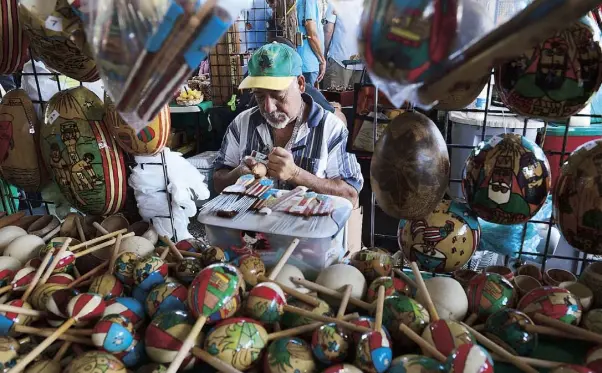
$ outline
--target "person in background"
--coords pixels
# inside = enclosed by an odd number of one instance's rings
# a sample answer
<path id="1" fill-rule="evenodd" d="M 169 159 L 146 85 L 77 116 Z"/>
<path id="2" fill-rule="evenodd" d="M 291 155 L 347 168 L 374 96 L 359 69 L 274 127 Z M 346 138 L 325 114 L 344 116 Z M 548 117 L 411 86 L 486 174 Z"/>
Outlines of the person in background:
<path id="1" fill-rule="evenodd" d="M 322 80 L 324 76 L 326 68 L 326 60 L 324 57 L 324 32 L 322 24 L 327 8 L 326 0 L 297 0 L 297 12 L 299 24 L 299 29 L 303 36 L 303 44 L 296 49 L 303 62 L 303 75 L 307 83 L 314 86 Z"/>
<path id="2" fill-rule="evenodd" d="M 273 12 L 266 2 L 266 0 L 253 0 L 252 7 L 245 12 L 244 13 L 245 30 L 244 34 L 245 44 L 243 47 L 246 51 L 251 52 L 261 47 L 267 42 L 267 33 L 269 21 L 273 18 Z"/>
<path id="3" fill-rule="evenodd" d="M 346 87 L 360 82 L 363 71 L 363 65 L 349 65 L 346 68 L 342 61 L 348 60 L 357 59 L 359 52 L 357 40 L 357 36 L 359 32 L 359 24 L 352 22 L 345 22 L 343 18 L 345 13 L 337 13 L 332 4 L 330 2 L 326 15 L 324 28 L 326 55 L 327 60 L 326 65 L 326 69 L 323 84 L 323 88 L 328 89 L 332 87 Z M 362 5 L 361 0 L 352 0 L 345 3 L 345 8 L 361 9 Z"/>

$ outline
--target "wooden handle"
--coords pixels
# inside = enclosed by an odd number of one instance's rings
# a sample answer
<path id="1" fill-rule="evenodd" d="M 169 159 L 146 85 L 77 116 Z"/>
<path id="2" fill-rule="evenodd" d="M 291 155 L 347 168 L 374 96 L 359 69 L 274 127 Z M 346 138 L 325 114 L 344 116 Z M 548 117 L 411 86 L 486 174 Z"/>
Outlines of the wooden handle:
<path id="1" fill-rule="evenodd" d="M 418 287 L 417 283 L 411 278 L 402 271 L 396 268 L 392 271 L 396 274 L 404 281 L 408 284 L 415 289 L 419 288 Z"/>
<path id="2" fill-rule="evenodd" d="M 314 307 L 318 307 L 320 304 L 320 300 L 316 298 L 306 294 L 300 292 L 294 289 L 275 281 L 271 281 L 266 277 L 262 275 L 257 277 L 260 282 L 273 282 L 279 286 L 284 292 L 293 297 L 297 299 Z"/>
<path id="3" fill-rule="evenodd" d="M 534 373 L 539 372 L 533 368 L 510 353 L 503 348 L 499 346 L 479 332 L 475 330 L 471 327 L 463 323 L 460 323 L 463 325 L 475 336 L 478 341 L 488 349 L 493 352 L 506 359 L 513 365 L 522 371 L 528 373 Z"/>
<path id="4" fill-rule="evenodd" d="M 46 312 L 32 309 L 28 308 L 18 307 L 10 305 L 4 304 L 0 304 L 0 312 L 7 312 L 14 313 L 22 315 L 37 317 L 43 317 L 47 315 Z"/>
<path id="5" fill-rule="evenodd" d="M 79 216 L 76 216 L 74 220 L 75 220 L 76 228 L 81 241 L 81 242 L 85 242 L 86 240 L 86 238 L 81 222 L 82 217 L 78 215 Z"/>
<path id="6" fill-rule="evenodd" d="M 294 251 L 297 247 L 300 241 L 298 238 L 295 238 L 285 251 L 275 266 L 272 270 L 268 277 L 272 281 L 274 281 L 288 260 Z"/>
<path id="7" fill-rule="evenodd" d="M 102 235 L 107 235 L 111 233 L 106 228 L 102 227 L 102 225 L 97 222 L 94 222 L 93 225 Z"/>
<path id="8" fill-rule="evenodd" d="M 60 232 L 61 226 L 59 225 L 50 232 L 44 236 L 43 235 L 42 240 L 46 243 L 47 243 Z"/>
<path id="9" fill-rule="evenodd" d="M 602 335 L 595 333 L 590 331 L 573 325 L 567 324 L 563 322 L 549 317 L 542 314 L 537 313 L 532 317 L 538 323 L 547 325 L 551 327 L 565 332 L 588 340 L 594 342 L 598 344 L 602 344 Z"/>
<path id="10" fill-rule="evenodd" d="M 349 284 L 345 286 L 345 289 L 343 293 L 343 297 L 341 300 L 337 314 L 336 318 L 340 320 L 342 319 L 345 314 L 353 288 L 353 286 Z"/>
<path id="11" fill-rule="evenodd" d="M 473 326 L 473 324 L 477 321 L 478 317 L 478 314 L 474 313 L 473 313 L 466 319 L 465 324 L 470 325 L 468 326 Z"/>
<path id="12" fill-rule="evenodd" d="M 172 254 L 176 257 L 178 261 L 183 261 L 184 257 L 180 251 L 172 241 L 166 236 L 160 236 L 161 241 L 162 241 L 167 244 Z"/>
<path id="13" fill-rule="evenodd" d="M 54 257 L 50 265 L 49 265 L 41 279 L 39 280 L 39 284 L 41 285 L 45 284 L 48 279 L 51 275 L 61 259 L 61 255 L 68 249 L 72 240 L 71 238 L 67 238 L 58 251 L 52 254 L 55 256 Z M 53 253 L 54 249 L 49 250 L 49 252 Z"/>
<path id="14" fill-rule="evenodd" d="M 272 341 L 278 339 L 286 337 L 293 337 L 305 334 L 313 331 L 323 325 L 324 325 L 324 322 L 316 322 L 311 324 L 303 325 L 298 327 L 286 329 L 281 331 L 277 331 L 268 335 L 268 341 Z M 361 316 L 357 313 L 354 313 L 343 316 L 342 320 L 347 321 L 359 318 Z"/>
<path id="15" fill-rule="evenodd" d="M 304 287 L 310 290 L 315 291 L 334 298 L 338 299 L 342 299 L 342 293 L 336 291 L 332 289 L 327 288 L 323 286 L 309 281 L 301 278 L 292 277 L 291 281 L 296 284 Z M 371 304 L 356 298 L 352 297 L 349 299 L 349 303 L 360 308 L 368 311 L 372 311 L 375 307 Z"/>
<path id="16" fill-rule="evenodd" d="M 583 336 L 579 336 L 572 333 L 570 333 L 547 326 L 520 323 L 522 329 L 528 332 L 533 333 L 555 337 L 562 338 L 566 338 L 576 340 L 582 340 L 595 343 L 597 338 L 593 340 L 589 337 L 584 338 Z"/>
<path id="17" fill-rule="evenodd" d="M 77 258 L 90 254 L 94 252 L 110 246 L 116 243 L 116 238 L 109 239 L 110 240 L 89 248 L 75 253 L 75 257 Z M 122 235 L 122 239 L 134 236 L 136 234 L 132 232 L 126 234 Z"/>
<path id="18" fill-rule="evenodd" d="M 126 228 L 113 232 L 107 234 L 81 243 L 73 246 L 71 247 L 71 251 L 75 252 L 76 251 L 80 249 L 97 243 L 114 237 L 118 235 L 119 234 L 124 234 L 128 233 Z"/>
<path id="19" fill-rule="evenodd" d="M 416 333 L 405 324 L 401 323 L 398 329 L 405 335 L 419 346 L 422 350 L 424 354 L 428 356 L 428 355 L 432 356 L 440 362 L 445 363 L 447 359 L 444 355 L 428 342 Z"/>
<path id="20" fill-rule="evenodd" d="M 20 333 L 45 337 L 52 335 L 56 329 L 46 330 L 48 329 L 41 329 L 22 325 L 18 324 L 14 324 L 12 330 L 16 333 Z M 58 339 L 71 342 L 85 345 L 94 346 L 90 338 L 84 338 L 80 337 L 68 332 L 66 332 L 58 337 Z"/>
<path id="21" fill-rule="evenodd" d="M 1 288 L 0 289 L 0 295 L 4 294 L 12 290 L 13 286 L 14 285 L 10 284 L 5 286 Z"/>
<path id="22" fill-rule="evenodd" d="M 431 322 L 439 321 L 439 316 L 433 303 L 423 278 L 417 266 L 416 262 L 411 262 L 410 265 L 413 273 L 416 278 L 416 282 L 418 290 L 423 294 L 426 305 L 425 305 L 430 314 Z"/>
<path id="23" fill-rule="evenodd" d="M 342 320 L 313 313 L 309 311 L 296 307 L 288 305 L 284 305 L 284 311 L 299 315 L 310 319 L 324 322 L 329 323 L 333 323 L 351 331 L 362 333 L 370 332 L 372 330 L 365 327 L 359 326 L 349 322 Z"/>
<path id="24" fill-rule="evenodd" d="M 67 289 L 71 289 L 83 282 L 95 276 L 106 269 L 105 268 L 109 265 L 109 261 L 108 260 L 104 262 L 101 265 L 86 273 L 72 282 L 68 285 L 67 284 Z"/>
<path id="25" fill-rule="evenodd" d="M 124 236 L 120 233 L 118 235 L 116 239 L 115 245 L 113 249 L 109 264 L 109 268 L 108 273 L 113 274 L 114 273 L 115 263 L 117 259 L 118 258 L 122 240 Z"/>
<path id="26" fill-rule="evenodd" d="M 6 216 L 0 218 L 0 228 L 6 227 L 7 226 L 12 225 L 25 216 L 25 211 L 22 211 L 17 213 Z"/>
<path id="27" fill-rule="evenodd" d="M 34 277 L 21 298 L 22 302 L 26 302 L 31 294 L 39 282 L 53 255 L 53 249 L 48 250 L 36 272 Z"/>
<path id="28" fill-rule="evenodd" d="M 76 323 L 76 319 L 70 318 L 63 323 L 56 331 L 49 336 L 32 350 L 28 354 L 21 358 L 15 366 L 9 370 L 9 373 L 18 373 L 22 371 L 47 348 L 63 334 L 67 330 Z"/>
<path id="29" fill-rule="evenodd" d="M 243 373 L 236 369 L 231 365 L 226 363 L 220 359 L 210 354 L 204 350 L 198 347 L 192 347 L 192 354 L 196 357 L 210 365 L 214 368 L 219 372 L 228 373 Z"/>
<path id="30" fill-rule="evenodd" d="M 385 287 L 381 285 L 378 289 L 378 292 L 376 306 L 375 320 L 374 329 L 375 331 L 380 332 L 382 329 L 382 325 L 384 309 L 385 291 Z"/>
<path id="31" fill-rule="evenodd" d="M 53 358 L 53 361 L 58 362 L 60 362 L 64 356 L 68 351 L 72 343 L 73 342 L 65 341 L 61 346 Z"/>
<path id="32" fill-rule="evenodd" d="M 174 359 L 167 369 L 166 373 L 176 373 L 194 345 L 196 340 L 201 332 L 202 329 L 206 322 L 207 318 L 208 317 L 202 316 L 197 319 L 190 332 L 186 338 L 183 342 Z"/>
<path id="33" fill-rule="evenodd" d="M 532 358 L 524 357 L 517 357 L 518 359 L 528 365 L 535 367 L 549 369 L 553 369 L 562 365 L 565 365 L 566 363 L 557 362 L 548 360 L 544 360 Z M 507 358 L 502 357 L 498 354 L 492 353 L 491 355 L 494 360 L 506 363 L 511 363 Z"/>

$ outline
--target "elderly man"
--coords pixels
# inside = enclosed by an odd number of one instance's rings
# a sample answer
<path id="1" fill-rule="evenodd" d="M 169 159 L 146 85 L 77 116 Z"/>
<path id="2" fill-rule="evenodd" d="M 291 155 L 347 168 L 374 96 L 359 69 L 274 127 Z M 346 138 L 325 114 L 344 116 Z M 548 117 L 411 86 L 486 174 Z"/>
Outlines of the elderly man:
<path id="1" fill-rule="evenodd" d="M 359 164 L 354 155 L 347 153 L 345 149 L 348 135 L 347 129 L 340 119 L 317 104 L 305 92 L 305 80 L 303 76 L 301 58 L 293 48 L 279 43 L 270 43 L 255 52 L 249 62 L 249 76 L 243 80 L 239 88 L 253 90 L 258 106 L 242 112 L 230 125 L 215 163 L 214 184 L 216 191 L 220 192 L 226 187 L 235 183 L 241 175 L 250 173 L 256 161 L 248 157 L 255 151 L 267 155 L 268 176 L 277 181 L 277 187 L 288 189 L 301 185 L 319 193 L 344 197 L 357 206 L 359 192 L 364 184 Z"/>

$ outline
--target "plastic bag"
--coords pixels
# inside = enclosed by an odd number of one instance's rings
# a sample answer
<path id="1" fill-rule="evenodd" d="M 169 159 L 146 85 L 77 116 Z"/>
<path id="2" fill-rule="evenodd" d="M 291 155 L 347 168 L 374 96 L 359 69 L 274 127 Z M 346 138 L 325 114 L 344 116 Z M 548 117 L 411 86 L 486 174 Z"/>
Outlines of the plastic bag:
<path id="1" fill-rule="evenodd" d="M 214 46 L 235 20 L 242 9 L 249 6 L 250 0 L 90 0 L 86 9 L 81 9 L 86 26 L 88 39 L 97 57 L 99 71 L 106 89 L 124 120 L 138 131 L 154 118 L 164 105 L 168 104 L 177 88 L 185 81 L 207 56 L 210 48 Z"/>

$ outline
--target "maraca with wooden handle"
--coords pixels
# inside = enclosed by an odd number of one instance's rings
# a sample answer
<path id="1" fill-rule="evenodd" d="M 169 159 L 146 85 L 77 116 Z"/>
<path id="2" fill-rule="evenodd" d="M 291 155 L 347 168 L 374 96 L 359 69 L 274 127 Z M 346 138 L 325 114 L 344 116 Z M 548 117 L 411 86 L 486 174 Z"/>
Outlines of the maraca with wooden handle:
<path id="1" fill-rule="evenodd" d="M 465 323 L 471 326 L 475 321 L 480 320 L 484 322 L 490 315 L 504 308 L 512 308 L 515 300 L 515 294 L 513 285 L 505 278 L 501 275 L 496 273 L 481 273 L 471 279 L 468 283 L 466 291 L 468 299 L 468 308 L 471 313 Z"/>

